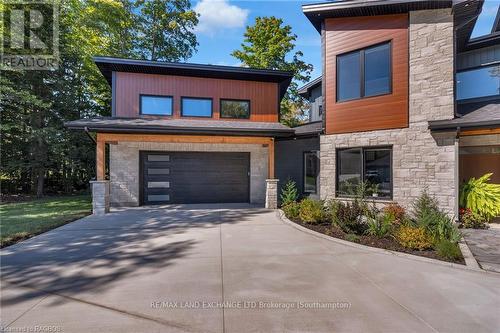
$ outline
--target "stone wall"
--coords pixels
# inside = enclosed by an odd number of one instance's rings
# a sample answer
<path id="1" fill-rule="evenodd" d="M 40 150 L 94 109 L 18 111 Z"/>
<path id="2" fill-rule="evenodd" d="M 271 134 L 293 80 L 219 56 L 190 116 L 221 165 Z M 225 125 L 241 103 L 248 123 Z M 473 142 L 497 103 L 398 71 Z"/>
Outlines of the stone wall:
<path id="1" fill-rule="evenodd" d="M 208 151 L 229 152 L 250 152 L 250 199 L 251 203 L 264 204 L 265 200 L 266 186 L 266 181 L 268 170 L 268 148 L 261 145 L 249 144 L 212 144 L 190 143 L 167 143 L 145 142 L 120 142 L 116 145 L 110 145 L 110 195 L 111 205 L 116 206 L 135 206 L 139 205 L 139 180 L 141 176 L 139 173 L 139 151 L 195 151 L 204 152 Z"/>
<path id="2" fill-rule="evenodd" d="M 452 119 L 454 115 L 453 94 L 453 21 L 450 9 L 438 10 L 415 11 L 410 13 L 409 42 L 410 62 L 409 85 L 409 124 L 407 128 L 321 136 L 321 197 L 325 199 L 335 197 L 336 149 L 352 147 L 392 145 L 393 161 L 393 200 L 408 208 L 424 189 L 437 198 L 442 208 L 453 214 L 456 208 L 456 177 L 457 148 L 454 133 L 446 133 L 433 136 L 428 129 L 428 120 Z"/>

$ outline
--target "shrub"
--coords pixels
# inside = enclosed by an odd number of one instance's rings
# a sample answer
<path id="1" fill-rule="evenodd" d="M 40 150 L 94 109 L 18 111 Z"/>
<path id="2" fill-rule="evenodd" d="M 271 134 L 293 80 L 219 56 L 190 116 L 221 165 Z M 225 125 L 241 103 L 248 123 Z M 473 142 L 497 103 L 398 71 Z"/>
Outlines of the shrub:
<path id="1" fill-rule="evenodd" d="M 359 236 L 355 234 L 350 233 L 345 235 L 345 240 L 352 242 L 359 242 Z"/>
<path id="2" fill-rule="evenodd" d="M 383 208 L 383 212 L 386 214 L 394 216 L 394 220 L 400 223 L 405 219 L 406 215 L 405 209 L 403 207 L 396 203 L 390 203 Z"/>
<path id="3" fill-rule="evenodd" d="M 423 191 L 419 197 L 419 198 L 415 200 L 412 204 L 413 211 L 413 215 L 418 225 L 426 222 L 429 217 L 428 215 L 433 213 L 439 211 L 438 206 L 436 199 L 430 196 L 427 191 Z"/>
<path id="4" fill-rule="evenodd" d="M 326 214 L 326 218 L 327 218 L 331 221 L 332 225 L 335 225 L 336 223 L 337 216 L 339 207 L 341 203 L 341 202 L 334 199 L 331 199 L 326 202 L 325 206 Z"/>
<path id="5" fill-rule="evenodd" d="M 460 223 L 460 227 L 465 228 L 483 229 L 487 229 L 488 225 L 486 219 L 482 216 L 477 213 L 473 212 L 470 208 L 465 209 L 461 208 L 463 209 L 460 209 L 460 218 L 459 216 Z"/>
<path id="6" fill-rule="evenodd" d="M 300 210 L 300 206 L 299 203 L 295 202 L 290 202 L 290 203 L 284 206 L 282 206 L 282 209 L 286 217 L 290 219 L 294 220 L 298 219 Z"/>
<path id="7" fill-rule="evenodd" d="M 399 244 L 406 248 L 410 249 L 423 250 L 428 249 L 432 247 L 432 237 L 427 233 L 426 229 L 422 227 L 406 226 L 400 226 L 395 234 L 395 237 Z"/>
<path id="8" fill-rule="evenodd" d="M 289 180 L 284 184 L 286 185 L 282 188 L 280 196 L 281 202 L 282 207 L 283 207 L 291 203 L 296 201 L 298 197 L 298 192 L 295 181 Z"/>
<path id="9" fill-rule="evenodd" d="M 448 240 L 440 240 L 436 245 L 436 250 L 439 257 L 443 259 L 452 260 L 456 260 L 461 258 L 462 254 L 459 247 L 457 243 L 452 242 Z"/>
<path id="10" fill-rule="evenodd" d="M 299 217 L 303 222 L 308 223 L 318 223 L 324 221 L 325 216 L 324 205 L 323 201 L 314 200 L 309 198 L 305 198 L 300 202 L 299 207 Z"/>
<path id="11" fill-rule="evenodd" d="M 381 238 L 387 236 L 392 230 L 394 218 L 391 214 L 380 214 L 373 218 L 368 218 L 367 234 Z"/>
<path id="12" fill-rule="evenodd" d="M 484 217 L 488 221 L 497 216 L 500 216 L 500 184 L 493 184 L 489 183 L 492 173 L 488 173 L 477 179 L 473 177 L 461 186 L 459 200 L 461 207 L 469 208 L 474 212 Z"/>
<path id="13" fill-rule="evenodd" d="M 434 218 L 434 224 L 431 226 L 434 228 L 426 230 L 432 235 L 435 243 L 445 240 L 456 243 L 461 239 L 461 234 L 457 226 L 453 221 L 446 213 L 442 212 L 437 212 L 433 214 Z"/>
<path id="14" fill-rule="evenodd" d="M 339 202 L 336 215 L 333 219 L 334 224 L 344 231 L 346 233 L 354 233 L 359 235 L 364 234 L 367 228 L 367 224 L 363 221 L 363 209 L 358 201 L 354 201 L 353 203 L 345 203 Z"/>

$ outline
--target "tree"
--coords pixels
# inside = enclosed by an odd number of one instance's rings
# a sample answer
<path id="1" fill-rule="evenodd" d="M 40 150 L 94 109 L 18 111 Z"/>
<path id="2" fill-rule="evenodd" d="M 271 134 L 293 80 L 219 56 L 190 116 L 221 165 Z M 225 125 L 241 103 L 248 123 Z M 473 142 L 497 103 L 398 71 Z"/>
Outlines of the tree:
<path id="1" fill-rule="evenodd" d="M 280 118 L 282 122 L 290 126 L 294 126 L 298 124 L 302 121 L 304 108 L 306 102 L 298 95 L 298 82 L 307 82 L 310 78 L 313 66 L 307 63 L 302 60 L 303 54 L 300 50 L 294 52 L 297 35 L 293 34 L 291 26 L 287 25 L 283 25 L 283 20 L 275 17 L 257 17 L 253 26 L 247 26 L 244 36 L 244 43 L 240 44 L 242 49 L 233 51 L 231 55 L 241 61 L 243 65 L 253 68 L 262 68 L 278 70 L 290 71 L 294 73 L 293 80 L 288 89 L 282 101 L 280 109 Z"/>
<path id="2" fill-rule="evenodd" d="M 174 61 L 185 60 L 192 56 L 195 51 L 198 44 L 196 36 L 193 32 L 194 27 L 198 24 L 198 14 L 191 9 L 190 0 L 136 0 L 135 6 L 139 13 L 137 17 L 138 21 L 137 27 L 138 31 L 137 46 L 140 55 L 145 59 L 154 60 Z"/>

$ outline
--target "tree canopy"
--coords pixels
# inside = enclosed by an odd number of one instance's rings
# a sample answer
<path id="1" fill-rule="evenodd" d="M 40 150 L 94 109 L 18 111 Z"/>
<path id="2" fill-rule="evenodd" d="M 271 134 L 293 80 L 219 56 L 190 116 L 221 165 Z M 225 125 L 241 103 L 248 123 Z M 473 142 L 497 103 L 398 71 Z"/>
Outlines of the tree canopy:
<path id="1" fill-rule="evenodd" d="M 305 101 L 299 96 L 298 91 L 299 82 L 303 83 L 309 81 L 313 66 L 302 60 L 303 54 L 300 50 L 294 52 L 297 35 L 293 34 L 291 26 L 287 25 L 283 25 L 283 20 L 273 16 L 271 17 L 257 17 L 253 26 L 247 26 L 244 36 L 244 41 L 241 45 L 241 50 L 234 50 L 231 55 L 241 61 L 243 65 L 253 68 L 262 68 L 278 70 L 290 71 L 294 73 L 294 78 L 281 104 L 281 121 L 290 126 L 298 125 L 303 120 L 303 111 L 305 108 Z"/>

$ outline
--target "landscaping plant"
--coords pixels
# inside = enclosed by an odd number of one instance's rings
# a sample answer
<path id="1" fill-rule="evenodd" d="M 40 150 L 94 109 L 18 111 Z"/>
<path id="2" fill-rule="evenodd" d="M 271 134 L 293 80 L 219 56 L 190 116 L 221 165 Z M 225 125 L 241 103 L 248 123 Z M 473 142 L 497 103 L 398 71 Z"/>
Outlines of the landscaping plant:
<path id="1" fill-rule="evenodd" d="M 355 234 L 350 233 L 345 235 L 345 240 L 352 242 L 359 242 L 360 238 L 359 236 Z"/>
<path id="2" fill-rule="evenodd" d="M 339 202 L 336 216 L 333 221 L 333 223 L 346 233 L 354 233 L 360 235 L 364 234 L 367 228 L 367 223 L 364 221 L 363 216 L 364 211 L 363 208 L 358 201 L 355 201 L 351 203 L 345 203 Z"/>
<path id="3" fill-rule="evenodd" d="M 420 225 L 428 223 L 429 215 L 435 212 L 439 211 L 438 206 L 436 199 L 432 197 L 424 190 L 419 197 L 419 198 L 412 203 L 413 212 L 413 216 L 416 222 Z"/>
<path id="4" fill-rule="evenodd" d="M 438 255 L 440 257 L 443 259 L 452 260 L 456 260 L 461 258 L 462 254 L 458 245 L 458 244 L 448 240 L 442 240 L 437 243 L 435 247 Z"/>
<path id="5" fill-rule="evenodd" d="M 424 250 L 432 248 L 433 244 L 432 237 L 429 235 L 424 227 L 417 227 L 408 225 L 404 225 L 399 227 L 394 235 L 399 244 L 406 248 L 410 249 L 419 250 Z"/>
<path id="6" fill-rule="evenodd" d="M 485 218 L 477 213 L 474 212 L 469 208 L 466 209 L 462 208 L 460 210 L 460 215 L 459 219 L 461 228 L 487 229 L 489 227 Z"/>
<path id="7" fill-rule="evenodd" d="M 488 173 L 477 179 L 473 177 L 461 186 L 459 200 L 461 207 L 468 208 L 485 218 L 488 221 L 497 216 L 500 216 L 500 184 L 495 184 L 489 183 L 492 173 Z"/>
<path id="8" fill-rule="evenodd" d="M 393 227 L 394 217 L 389 214 L 379 214 L 374 218 L 368 218 L 367 229 L 367 234 L 381 238 L 388 236 L 391 232 Z"/>
<path id="9" fill-rule="evenodd" d="M 280 198 L 282 207 L 283 207 L 291 203 L 295 203 L 298 197 L 298 191 L 295 182 L 289 179 L 285 184 L 286 185 L 282 188 Z"/>
<path id="10" fill-rule="evenodd" d="M 314 200 L 310 198 L 305 198 L 300 202 L 299 207 L 299 217 L 303 222 L 308 223 L 319 223 L 324 221 L 326 214 L 325 215 L 324 205 L 323 201 Z"/>
<path id="11" fill-rule="evenodd" d="M 298 219 L 300 210 L 300 204 L 296 202 L 291 202 L 284 206 L 282 206 L 282 209 L 286 217 L 292 220 L 294 220 Z"/>
<path id="12" fill-rule="evenodd" d="M 383 208 L 383 212 L 386 214 L 391 215 L 394 217 L 395 222 L 401 223 L 405 219 L 406 215 L 406 211 L 403 207 L 396 203 L 390 203 Z"/>

